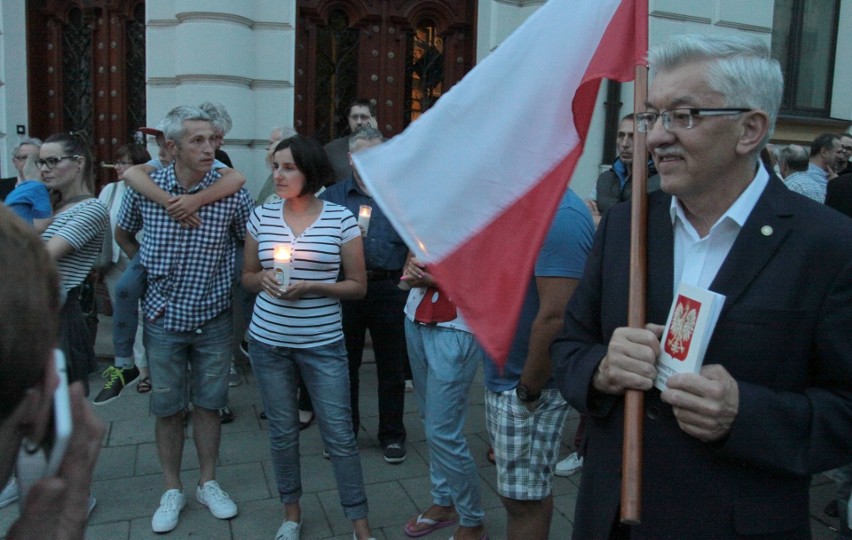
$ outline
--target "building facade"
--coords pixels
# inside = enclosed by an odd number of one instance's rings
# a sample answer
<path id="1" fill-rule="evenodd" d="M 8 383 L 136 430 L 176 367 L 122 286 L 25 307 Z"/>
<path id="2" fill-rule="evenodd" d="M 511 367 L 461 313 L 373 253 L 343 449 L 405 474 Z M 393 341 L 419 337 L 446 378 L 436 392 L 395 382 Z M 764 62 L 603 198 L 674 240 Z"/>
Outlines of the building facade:
<path id="1" fill-rule="evenodd" d="M 147 0 L 0 0 L 0 172 L 11 177 L 11 151 L 23 135 L 44 137 L 60 129 L 79 129 L 90 134 L 98 162 L 111 162 L 115 148 L 140 136 L 134 132 L 141 125 L 154 126 L 173 105 L 217 101 L 226 105 L 235 123 L 224 144 L 236 167 L 246 173 L 249 188 L 256 193 L 267 176 L 263 152 L 272 127 L 291 126 L 324 142 L 345 133 L 345 105 L 357 96 L 375 101 L 379 128 L 389 137 L 402 131 L 544 3 L 540 0 Z M 852 120 L 852 67 L 838 38 L 852 30 L 852 0 L 649 0 L 649 29 L 651 45 L 677 33 L 746 33 L 763 38 L 783 64 L 787 88 L 783 109 L 773 142 L 808 142 L 820 131 L 844 132 Z M 571 184 L 580 195 L 588 194 L 599 171 L 612 161 L 614 140 L 607 128 L 632 109 L 632 84 L 603 83 L 583 155 Z M 98 182 L 109 182 L 111 171 L 102 170 Z M 559 69 L 559 53 L 554 52 L 553 69 Z"/>

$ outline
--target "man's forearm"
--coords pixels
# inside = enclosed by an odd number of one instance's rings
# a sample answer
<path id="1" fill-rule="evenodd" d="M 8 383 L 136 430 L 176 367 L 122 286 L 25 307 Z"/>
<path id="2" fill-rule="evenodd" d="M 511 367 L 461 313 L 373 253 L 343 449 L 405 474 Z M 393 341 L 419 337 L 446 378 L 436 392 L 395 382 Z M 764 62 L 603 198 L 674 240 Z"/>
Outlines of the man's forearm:
<path id="1" fill-rule="evenodd" d="M 129 259 L 133 259 L 138 252 L 140 246 L 134 235 L 118 226 L 115 227 L 114 235 L 116 242 Z"/>
<path id="2" fill-rule="evenodd" d="M 552 364 L 549 352 L 549 348 L 562 326 L 561 317 L 545 319 L 536 318 L 532 325 L 527 357 L 521 376 L 521 381 L 532 389 L 541 389 L 552 375 Z"/>

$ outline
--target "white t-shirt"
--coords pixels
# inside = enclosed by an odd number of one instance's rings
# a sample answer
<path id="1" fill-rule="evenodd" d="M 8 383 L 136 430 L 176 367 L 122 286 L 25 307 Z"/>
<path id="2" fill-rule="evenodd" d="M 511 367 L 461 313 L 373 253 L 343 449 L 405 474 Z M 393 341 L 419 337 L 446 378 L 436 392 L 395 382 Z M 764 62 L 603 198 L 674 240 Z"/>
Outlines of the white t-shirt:
<path id="1" fill-rule="evenodd" d="M 290 281 L 316 281 L 330 283 L 336 282 L 341 268 L 341 246 L 359 236 L 360 232 L 353 214 L 345 207 L 324 201 L 320 217 L 296 238 L 283 218 L 282 207 L 286 202 L 279 200 L 256 207 L 249 220 L 248 232 L 258 243 L 258 254 L 263 270 L 273 269 L 274 263 L 274 246 L 284 244 L 291 246 L 291 260 Z M 268 345 L 298 348 L 320 347 L 342 339 L 341 309 L 339 299 L 322 296 L 310 295 L 295 301 L 276 300 L 262 290 L 257 297 L 249 330 L 252 337 Z"/>

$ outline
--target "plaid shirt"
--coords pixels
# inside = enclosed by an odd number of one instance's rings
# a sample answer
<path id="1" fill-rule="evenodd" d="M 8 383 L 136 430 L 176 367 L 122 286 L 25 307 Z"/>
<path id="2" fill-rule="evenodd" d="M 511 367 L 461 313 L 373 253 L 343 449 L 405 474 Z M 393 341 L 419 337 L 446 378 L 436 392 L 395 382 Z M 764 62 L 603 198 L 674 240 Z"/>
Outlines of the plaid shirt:
<path id="1" fill-rule="evenodd" d="M 792 191 L 799 193 L 819 203 L 824 203 L 826 192 L 826 184 L 821 184 L 817 176 L 809 172 L 797 172 L 788 176 L 784 181 L 785 185 Z"/>
<path id="2" fill-rule="evenodd" d="M 151 321 L 164 315 L 164 329 L 178 332 L 194 330 L 230 307 L 234 268 L 236 241 L 244 239 L 248 217 L 253 207 L 252 201 L 245 188 L 231 196 L 203 207 L 197 212 L 203 224 L 195 229 L 185 228 L 168 216 L 164 208 L 128 188 L 123 200 L 118 219 L 118 226 L 131 233 L 136 233 L 144 226 L 145 231 L 140 250 L 141 261 L 147 271 L 147 287 L 143 302 L 144 315 Z M 187 192 L 176 180 L 173 163 L 168 168 L 152 173 L 152 178 L 157 185 L 172 195 L 195 193 L 210 186 L 220 178 L 220 174 L 214 171 L 208 172 L 198 185 Z"/>

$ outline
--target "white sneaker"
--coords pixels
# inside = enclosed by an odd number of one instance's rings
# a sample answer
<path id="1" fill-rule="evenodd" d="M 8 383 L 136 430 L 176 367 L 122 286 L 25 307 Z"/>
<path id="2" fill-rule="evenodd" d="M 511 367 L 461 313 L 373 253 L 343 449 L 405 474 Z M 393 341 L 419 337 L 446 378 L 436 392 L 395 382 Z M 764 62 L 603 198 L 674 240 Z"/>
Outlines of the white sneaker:
<path id="1" fill-rule="evenodd" d="M 15 478 L 12 476 L 0 494 L 0 509 L 7 506 L 18 500 L 19 494 L 18 486 Z"/>
<path id="2" fill-rule="evenodd" d="M 293 521 L 287 521 L 285 520 L 276 533 L 275 540 L 299 540 L 300 536 L 300 530 L 301 524 Z"/>
<path id="3" fill-rule="evenodd" d="M 172 530 L 178 525 L 180 513 L 185 506 L 186 502 L 184 495 L 179 489 L 169 489 L 162 495 L 159 506 L 152 518 L 152 528 L 153 532 L 160 533 L 168 532 Z"/>
<path id="4" fill-rule="evenodd" d="M 576 451 L 564 459 L 558 462 L 555 467 L 554 473 L 556 476 L 567 477 L 572 475 L 582 469 L 584 458 L 578 455 Z"/>
<path id="5" fill-rule="evenodd" d="M 207 507 L 216 518 L 221 519 L 230 519 L 237 515 L 238 511 L 237 507 L 226 492 L 223 491 L 215 480 L 204 482 L 204 486 L 198 486 L 196 492 L 196 500 L 203 505 Z"/>

